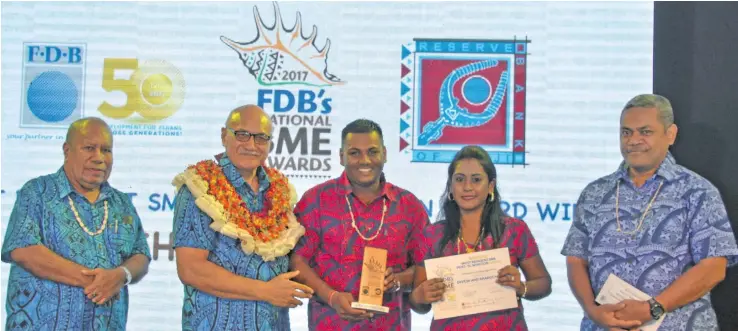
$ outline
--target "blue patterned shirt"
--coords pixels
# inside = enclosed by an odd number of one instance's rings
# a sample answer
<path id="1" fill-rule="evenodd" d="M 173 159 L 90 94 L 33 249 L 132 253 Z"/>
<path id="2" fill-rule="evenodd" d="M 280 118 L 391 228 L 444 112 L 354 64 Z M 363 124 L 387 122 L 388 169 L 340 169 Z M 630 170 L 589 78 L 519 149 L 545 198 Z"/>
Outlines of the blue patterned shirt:
<path id="1" fill-rule="evenodd" d="M 99 198 L 92 204 L 83 196 L 73 190 L 62 167 L 58 172 L 30 180 L 19 191 L 8 224 L 2 249 L 2 262 L 12 263 L 11 252 L 16 249 L 36 245 L 43 245 L 63 258 L 91 269 L 96 268 L 112 269 L 117 267 L 135 254 L 143 254 L 150 258 L 150 252 L 141 222 L 129 197 L 105 183 L 101 186 Z M 12 264 L 9 275 L 6 304 L 7 319 L 5 330 L 125 330 L 128 310 L 128 288 L 123 287 L 117 299 L 109 300 L 105 305 L 98 305 L 86 298 L 83 288 L 67 285 L 36 277 L 18 265 Z M 102 227 L 104 215 L 104 201 L 108 203 L 108 223 L 101 235 L 89 236 L 78 223 L 69 204 L 70 196 L 81 220 L 89 230 L 94 232 Z"/>
<path id="2" fill-rule="evenodd" d="M 648 179 L 642 187 L 636 187 L 629 177 L 624 162 L 614 174 L 601 178 L 589 184 L 580 195 L 574 214 L 574 219 L 562 251 L 562 255 L 578 257 L 588 261 L 590 279 L 595 295 L 601 290 L 609 274 L 614 274 L 652 297 L 657 296 L 691 267 L 708 257 L 728 257 L 728 266 L 738 264 L 738 249 L 721 196 L 718 191 L 708 180 L 677 164 L 670 152 L 652 178 Z M 718 330 L 717 321 L 708 293 L 701 298 L 667 314 L 659 330 L 680 331 Z M 625 234 L 636 229 L 642 214 L 663 181 L 662 186 L 643 222 L 642 228 L 634 235 Z M 581 324 L 581 330 L 604 330 L 585 316 Z M 616 185 L 620 181 L 618 211 L 622 232 L 617 232 L 616 207 Z"/>
<path id="3" fill-rule="evenodd" d="M 268 281 L 283 273 L 287 272 L 289 267 L 289 259 L 286 255 L 266 263 L 258 254 L 246 254 L 242 249 L 239 240 L 233 239 L 211 229 L 212 219 L 198 208 L 189 189 L 184 184 L 180 189 L 175 199 L 174 226 L 174 246 L 195 248 L 209 251 L 208 260 L 236 275 L 263 281 Z M 235 300 L 217 297 L 199 290 L 189 285 L 184 285 L 184 301 L 182 311 L 182 329 L 195 331 L 208 330 L 289 330 L 289 312 L 287 308 L 275 307 L 267 302 L 257 301 Z M 226 177 L 240 195 L 251 211 L 260 211 L 263 207 L 263 200 L 270 183 L 268 177 L 262 168 L 258 168 L 259 192 L 254 192 L 227 157 L 225 156 L 218 161 Z"/>

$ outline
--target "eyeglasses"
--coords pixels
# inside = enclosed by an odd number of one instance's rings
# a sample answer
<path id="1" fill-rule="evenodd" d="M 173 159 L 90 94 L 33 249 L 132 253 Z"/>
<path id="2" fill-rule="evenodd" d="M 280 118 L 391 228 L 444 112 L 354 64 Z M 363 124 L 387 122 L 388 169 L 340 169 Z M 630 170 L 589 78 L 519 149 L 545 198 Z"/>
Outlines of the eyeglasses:
<path id="1" fill-rule="evenodd" d="M 244 142 L 248 142 L 253 135 L 256 144 L 262 145 L 266 144 L 270 141 L 272 137 L 266 134 L 262 133 L 251 133 L 244 130 L 240 130 L 236 131 L 231 128 L 226 129 L 231 132 L 235 137 L 239 141 Z"/>

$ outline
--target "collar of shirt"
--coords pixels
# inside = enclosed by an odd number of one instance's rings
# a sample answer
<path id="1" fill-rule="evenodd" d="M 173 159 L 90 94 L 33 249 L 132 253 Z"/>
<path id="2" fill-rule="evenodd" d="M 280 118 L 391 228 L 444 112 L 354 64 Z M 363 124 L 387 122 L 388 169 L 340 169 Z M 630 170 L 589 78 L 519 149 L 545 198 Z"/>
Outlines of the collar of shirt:
<path id="1" fill-rule="evenodd" d="M 62 165 L 62 167 L 54 174 L 54 181 L 56 185 L 59 190 L 59 194 L 58 198 L 61 200 L 66 198 L 70 193 L 75 193 L 81 196 L 78 192 L 74 191 Z M 106 180 L 100 187 L 100 194 L 97 201 L 103 201 L 109 198 L 112 194 L 112 190 L 110 186 Z"/>
<path id="2" fill-rule="evenodd" d="M 657 176 L 663 177 L 666 182 L 670 182 L 680 177 L 681 173 L 671 152 L 667 152 L 666 157 L 657 170 L 654 175 L 649 180 L 653 179 Z M 615 180 L 621 180 L 625 181 L 630 182 L 632 181 L 628 174 L 628 167 L 624 160 L 622 161 L 619 166 L 616 172 Z M 613 181 L 613 186 L 615 183 Z"/>
<path id="3" fill-rule="evenodd" d="M 384 196 L 385 197 L 392 202 L 396 201 L 397 197 L 397 191 L 394 185 L 387 182 L 383 172 L 380 176 L 380 197 Z M 341 175 L 338 179 L 338 184 L 336 188 L 339 194 L 343 196 L 353 193 L 353 189 L 345 171 L 343 171 Z"/>
<path id="4" fill-rule="evenodd" d="M 217 160 L 222 169 L 223 173 L 235 188 L 239 188 L 245 185 L 251 191 L 251 186 L 247 185 L 245 180 L 233 163 L 229 159 L 227 155 L 223 154 L 223 156 Z M 269 187 L 270 181 L 265 171 L 261 165 L 257 169 L 257 174 L 256 174 L 259 184 L 259 193 L 266 191 Z"/>

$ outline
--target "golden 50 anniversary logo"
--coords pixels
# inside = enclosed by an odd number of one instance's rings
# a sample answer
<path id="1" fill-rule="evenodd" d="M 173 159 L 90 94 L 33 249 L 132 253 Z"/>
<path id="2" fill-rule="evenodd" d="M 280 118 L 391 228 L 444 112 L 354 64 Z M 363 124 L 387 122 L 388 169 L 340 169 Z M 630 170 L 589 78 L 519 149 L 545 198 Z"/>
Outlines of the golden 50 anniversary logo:
<path id="1" fill-rule="evenodd" d="M 186 86 L 182 73 L 172 64 L 164 60 L 149 60 L 141 61 L 135 58 L 105 58 L 102 75 L 102 88 L 110 95 L 99 105 L 98 110 L 103 116 L 127 122 L 127 124 L 115 124 L 111 125 L 114 135 L 149 136 L 182 136 L 182 130 L 181 125 L 155 125 L 154 123 L 168 119 L 180 109 L 184 101 Z M 124 102 L 119 102 L 120 98 L 112 93 L 124 94 Z M 123 78 L 126 71 L 131 73 L 128 78 Z"/>

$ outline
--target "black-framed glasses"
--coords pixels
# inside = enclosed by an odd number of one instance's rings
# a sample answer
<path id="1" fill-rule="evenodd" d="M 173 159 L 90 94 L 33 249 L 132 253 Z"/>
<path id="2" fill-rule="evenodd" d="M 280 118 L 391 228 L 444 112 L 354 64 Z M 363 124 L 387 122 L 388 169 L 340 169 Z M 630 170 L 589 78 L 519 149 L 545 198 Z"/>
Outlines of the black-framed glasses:
<path id="1" fill-rule="evenodd" d="M 264 133 L 251 133 L 247 131 L 243 130 L 233 130 L 231 127 L 226 129 L 231 132 L 235 137 L 239 141 L 244 142 L 248 142 L 253 135 L 255 143 L 262 145 L 267 143 L 271 140 L 271 136 Z"/>

